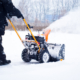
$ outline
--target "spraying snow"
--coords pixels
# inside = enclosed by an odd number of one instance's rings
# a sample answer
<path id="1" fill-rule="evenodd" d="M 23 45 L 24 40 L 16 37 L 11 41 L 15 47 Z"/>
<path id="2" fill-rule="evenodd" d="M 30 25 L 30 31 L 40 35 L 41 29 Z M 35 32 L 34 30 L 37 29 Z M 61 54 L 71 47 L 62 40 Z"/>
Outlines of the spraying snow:
<path id="1" fill-rule="evenodd" d="M 76 8 L 65 15 L 65 16 L 54 22 L 49 26 L 44 30 L 48 29 L 51 29 L 53 33 L 54 32 L 62 32 L 75 33 L 80 33 L 80 8 L 79 6 L 77 10 Z"/>

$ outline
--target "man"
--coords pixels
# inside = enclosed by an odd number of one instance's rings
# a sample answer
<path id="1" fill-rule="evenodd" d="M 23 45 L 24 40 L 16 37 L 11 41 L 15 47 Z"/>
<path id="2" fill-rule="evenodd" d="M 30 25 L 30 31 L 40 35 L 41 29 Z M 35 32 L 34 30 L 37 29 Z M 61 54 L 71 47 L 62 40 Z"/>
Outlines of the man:
<path id="1" fill-rule="evenodd" d="M 17 16 L 15 17 L 21 18 L 22 16 L 21 12 L 16 8 L 15 7 L 12 2 L 11 0 L 0 0 L 0 65 L 3 65 L 11 63 L 11 61 L 10 60 L 6 60 L 6 56 L 4 52 L 4 49 L 2 45 L 2 35 L 6 34 L 5 33 L 5 26 L 9 26 L 8 25 L 6 18 L 11 18 L 13 16 Z"/>

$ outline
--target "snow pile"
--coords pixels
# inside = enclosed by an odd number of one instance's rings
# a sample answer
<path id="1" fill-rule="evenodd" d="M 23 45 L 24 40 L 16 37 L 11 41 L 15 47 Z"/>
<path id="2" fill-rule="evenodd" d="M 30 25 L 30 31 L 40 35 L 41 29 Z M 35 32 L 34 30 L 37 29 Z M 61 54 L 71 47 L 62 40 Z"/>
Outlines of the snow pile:
<path id="1" fill-rule="evenodd" d="M 49 26 L 45 29 L 51 29 L 53 33 L 54 32 L 61 32 L 74 33 L 80 33 L 80 7 L 76 8 L 74 8 L 76 9 L 71 11 L 63 17 L 58 20 L 54 22 Z"/>

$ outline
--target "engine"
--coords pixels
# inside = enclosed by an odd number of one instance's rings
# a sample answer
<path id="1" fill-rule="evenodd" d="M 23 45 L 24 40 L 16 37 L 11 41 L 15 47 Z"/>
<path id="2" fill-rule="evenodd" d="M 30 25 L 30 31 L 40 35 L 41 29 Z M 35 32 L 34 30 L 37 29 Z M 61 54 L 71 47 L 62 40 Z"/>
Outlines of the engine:
<path id="1" fill-rule="evenodd" d="M 24 44 L 27 49 L 28 49 L 28 53 L 31 55 L 36 55 L 38 51 L 39 48 L 38 48 L 37 44 L 33 42 L 29 42 L 25 41 Z"/>

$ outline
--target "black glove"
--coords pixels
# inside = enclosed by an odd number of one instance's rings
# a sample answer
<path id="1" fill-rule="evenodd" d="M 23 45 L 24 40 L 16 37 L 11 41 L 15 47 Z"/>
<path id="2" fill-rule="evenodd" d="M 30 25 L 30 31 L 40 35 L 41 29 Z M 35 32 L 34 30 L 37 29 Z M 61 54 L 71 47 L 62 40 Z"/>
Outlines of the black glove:
<path id="1" fill-rule="evenodd" d="M 17 9 L 13 10 L 16 11 L 14 13 L 16 17 L 17 15 L 17 19 L 18 18 L 24 17 L 23 16 L 19 10 Z"/>
<path id="2" fill-rule="evenodd" d="M 9 13 L 9 17 L 11 18 L 12 16 L 16 16 L 18 18 L 24 17 L 23 16 L 19 10 L 15 8 L 14 8 L 12 12 Z"/>

